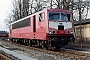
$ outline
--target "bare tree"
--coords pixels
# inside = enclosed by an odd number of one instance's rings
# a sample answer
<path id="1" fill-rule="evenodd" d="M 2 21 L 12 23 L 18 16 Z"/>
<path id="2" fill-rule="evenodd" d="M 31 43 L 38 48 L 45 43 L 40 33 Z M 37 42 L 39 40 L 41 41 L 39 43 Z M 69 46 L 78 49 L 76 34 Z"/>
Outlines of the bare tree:
<path id="1" fill-rule="evenodd" d="M 19 19 L 19 15 L 18 4 L 16 0 L 13 1 L 13 6 L 14 6 L 12 11 L 13 15 L 12 13 L 13 21 L 15 21 Z"/>
<path id="2" fill-rule="evenodd" d="M 21 11 L 22 13 L 22 17 L 25 17 L 29 15 L 29 0 L 22 0 L 22 7 L 21 5 L 22 9 Z"/>
<path id="3" fill-rule="evenodd" d="M 14 21 L 18 20 L 24 17 L 29 15 L 29 0 L 13 0 L 12 4 L 13 2 L 13 8 L 12 12 L 13 14 L 12 13 L 13 19 Z"/>
<path id="4" fill-rule="evenodd" d="M 15 21 L 21 18 L 29 15 L 36 12 L 41 10 L 45 8 L 57 8 L 71 10 L 73 11 L 73 19 L 75 20 L 77 20 L 75 19 L 79 20 L 79 3 L 80 5 L 79 1 L 69 0 L 13 0 L 13 8 L 12 13 L 13 11 L 12 17 L 13 15 L 13 21 Z M 87 1 L 81 1 L 81 12 L 82 10 L 81 14 L 84 16 L 86 16 L 82 19 L 85 19 L 86 18 L 88 11 L 88 10 L 90 6 L 89 2 Z M 75 16 L 75 13 L 78 12 L 78 16 L 77 16 Z M 84 13 L 85 10 L 87 13 Z M 78 17 L 78 19 L 76 18 Z"/>

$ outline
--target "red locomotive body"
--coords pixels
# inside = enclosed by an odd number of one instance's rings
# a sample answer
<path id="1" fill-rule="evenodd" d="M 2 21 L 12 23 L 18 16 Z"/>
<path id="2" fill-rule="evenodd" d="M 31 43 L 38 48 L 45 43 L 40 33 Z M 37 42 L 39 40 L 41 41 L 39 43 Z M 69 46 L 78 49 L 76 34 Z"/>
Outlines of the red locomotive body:
<path id="1" fill-rule="evenodd" d="M 9 37 L 11 40 L 12 41 L 22 43 L 27 44 L 32 46 L 33 44 L 35 45 L 42 46 L 44 48 L 52 47 L 59 48 L 62 46 L 67 45 L 70 41 L 74 41 L 75 40 L 73 34 L 72 21 L 71 16 L 72 18 L 72 12 L 67 10 L 57 9 L 45 9 L 43 10 L 38 12 L 26 17 L 16 21 L 10 24 L 10 28 Z"/>

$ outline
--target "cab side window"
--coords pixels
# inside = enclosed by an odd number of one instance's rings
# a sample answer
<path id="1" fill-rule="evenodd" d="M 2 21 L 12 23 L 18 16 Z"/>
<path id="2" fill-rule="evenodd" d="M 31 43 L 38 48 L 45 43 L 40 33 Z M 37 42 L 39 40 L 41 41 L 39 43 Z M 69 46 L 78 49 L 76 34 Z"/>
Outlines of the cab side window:
<path id="1" fill-rule="evenodd" d="M 39 16 L 39 20 L 40 22 L 44 21 L 45 18 L 44 13 L 40 13 Z"/>

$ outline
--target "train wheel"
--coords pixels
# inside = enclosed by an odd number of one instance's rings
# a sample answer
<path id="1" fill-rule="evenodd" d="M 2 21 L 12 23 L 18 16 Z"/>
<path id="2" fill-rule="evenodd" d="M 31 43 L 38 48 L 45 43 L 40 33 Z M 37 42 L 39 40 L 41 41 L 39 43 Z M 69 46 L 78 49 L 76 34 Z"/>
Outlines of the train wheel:
<path id="1" fill-rule="evenodd" d="M 45 44 L 42 44 L 42 48 L 45 50 L 49 49 L 48 48 Z"/>
<path id="2" fill-rule="evenodd" d="M 14 39 L 10 38 L 8 39 L 11 41 Z"/>
<path id="3" fill-rule="evenodd" d="M 19 39 L 17 39 L 17 44 L 20 43 Z"/>
<path id="4" fill-rule="evenodd" d="M 41 47 L 45 50 L 49 49 L 48 48 L 46 41 L 42 41 Z"/>
<path id="5" fill-rule="evenodd" d="M 30 45 L 30 40 L 28 40 L 28 44 Z"/>
<path id="6" fill-rule="evenodd" d="M 57 46 L 56 45 L 55 50 L 59 51 L 57 50 L 60 50 L 61 46 Z"/>
<path id="7" fill-rule="evenodd" d="M 42 47 L 42 41 L 38 40 L 37 39 L 37 43 L 36 46 L 40 48 Z"/>
<path id="8" fill-rule="evenodd" d="M 27 47 L 29 44 L 29 40 L 27 40 L 26 43 Z"/>
<path id="9" fill-rule="evenodd" d="M 32 40 L 29 40 L 29 44 L 31 48 L 32 46 Z"/>
<path id="10" fill-rule="evenodd" d="M 15 39 L 13 39 L 14 44 L 15 43 Z"/>

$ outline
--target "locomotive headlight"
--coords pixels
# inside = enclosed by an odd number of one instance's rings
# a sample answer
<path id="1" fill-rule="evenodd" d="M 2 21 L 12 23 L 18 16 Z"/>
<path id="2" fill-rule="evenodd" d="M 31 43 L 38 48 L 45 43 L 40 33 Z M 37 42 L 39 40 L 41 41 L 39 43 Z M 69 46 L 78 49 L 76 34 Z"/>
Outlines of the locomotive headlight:
<path id="1" fill-rule="evenodd" d="M 47 33 L 51 34 L 55 34 L 57 32 L 53 30 L 52 30 Z"/>
<path id="2" fill-rule="evenodd" d="M 53 32 L 51 31 L 47 32 L 50 34 Z"/>
<path id="3" fill-rule="evenodd" d="M 53 31 L 52 31 L 53 34 L 57 32 Z"/>
<path id="4" fill-rule="evenodd" d="M 69 34 L 73 34 L 73 31 L 72 30 L 68 30 L 67 33 Z"/>
<path id="5" fill-rule="evenodd" d="M 68 35 L 70 32 L 71 31 L 67 31 Z"/>
<path id="6" fill-rule="evenodd" d="M 71 34 L 73 34 L 73 31 L 71 31 Z"/>

